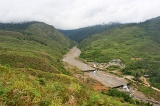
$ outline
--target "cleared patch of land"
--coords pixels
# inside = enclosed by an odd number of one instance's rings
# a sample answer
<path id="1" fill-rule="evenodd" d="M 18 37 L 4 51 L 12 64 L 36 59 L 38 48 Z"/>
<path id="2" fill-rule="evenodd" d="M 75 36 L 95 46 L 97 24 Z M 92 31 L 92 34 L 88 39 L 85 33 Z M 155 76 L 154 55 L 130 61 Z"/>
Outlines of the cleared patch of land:
<path id="1" fill-rule="evenodd" d="M 81 52 L 77 47 L 74 47 L 64 56 L 63 61 L 64 62 L 65 62 L 72 66 L 75 66 L 86 73 L 89 76 L 94 79 L 99 81 L 100 82 L 104 85 L 108 87 L 114 87 L 126 84 L 128 83 L 127 80 L 126 80 L 123 78 L 121 78 L 115 75 L 101 71 L 85 72 L 87 70 L 97 70 L 87 64 L 77 59 Z"/>
<path id="2" fill-rule="evenodd" d="M 93 88 L 96 90 L 102 90 L 109 89 L 105 87 L 105 86 L 110 87 L 115 87 L 126 84 L 129 82 L 125 79 L 127 78 L 129 80 L 134 81 L 132 80 L 133 76 L 126 76 L 122 78 L 118 76 L 107 72 L 101 71 L 98 70 L 98 71 L 94 68 L 87 64 L 82 61 L 78 60 L 78 58 L 81 53 L 81 51 L 76 47 L 74 47 L 64 56 L 63 61 L 64 62 L 68 65 L 72 67 L 76 67 L 80 70 L 81 70 L 80 74 L 75 73 L 73 72 L 76 78 L 79 79 L 85 83 L 86 83 L 88 79 L 90 85 L 93 85 Z M 158 106 L 160 103 L 152 98 L 149 98 L 147 97 L 135 87 L 130 87 L 130 91 L 131 90 L 133 94 L 135 99 L 141 100 L 145 102 L 150 102 L 154 104 L 154 106 Z M 97 71 L 92 71 L 86 72 L 88 70 L 95 70 Z M 105 85 L 103 87 L 101 84 Z M 96 79 L 98 82 L 96 82 L 95 83 Z M 92 80 L 93 81 L 89 81 L 90 80 Z M 91 84 L 92 82 L 94 84 Z M 89 79 L 90 77 L 91 79 Z M 92 79 L 94 79 L 94 81 L 93 80 Z"/>

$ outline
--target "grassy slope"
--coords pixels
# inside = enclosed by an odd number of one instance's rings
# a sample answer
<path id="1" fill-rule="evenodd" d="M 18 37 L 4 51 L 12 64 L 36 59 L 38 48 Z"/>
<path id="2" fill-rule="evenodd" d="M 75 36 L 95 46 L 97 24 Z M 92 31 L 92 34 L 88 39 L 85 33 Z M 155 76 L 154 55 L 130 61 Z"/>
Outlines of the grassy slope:
<path id="1" fill-rule="evenodd" d="M 89 105 L 87 106 L 93 105 L 97 106 L 98 105 L 109 105 L 111 104 L 115 106 L 119 105 L 120 106 L 129 106 L 130 104 L 123 102 L 123 103 L 117 98 L 118 101 L 112 100 L 113 98 L 93 91 L 91 88 L 81 83 L 71 76 L 69 72 L 63 66 L 61 60 L 63 56 L 67 51 L 72 42 L 67 39 L 51 26 L 41 23 L 33 22 L 35 23 L 13 25 L 7 24 L 7 26 L 3 25 L 0 25 L 1 30 L 0 31 L 0 91 L 0 105 L 6 105 L 10 106 L 13 105 L 26 106 L 26 105 L 30 106 L 35 105 L 46 106 L 50 105 L 54 106 L 67 105 L 72 105 L 76 106 Z"/>
<path id="2" fill-rule="evenodd" d="M 159 31 L 156 26 L 159 24 L 160 20 L 155 21 L 157 22 L 152 22 L 152 19 L 151 21 L 139 24 L 134 24 L 128 25 L 121 27 L 114 28 L 95 35 L 91 37 L 84 40 L 79 46 L 80 47 L 82 51 L 81 58 L 83 58 L 87 60 L 91 60 L 99 62 L 107 62 L 112 59 L 119 58 L 126 64 L 126 69 L 123 70 L 125 74 L 140 75 L 149 74 L 151 78 L 150 79 L 152 85 L 157 87 L 160 88 L 160 60 L 159 62 L 160 56 L 160 50 L 159 35 Z M 142 58 L 142 60 L 136 61 L 131 60 L 131 58 Z"/>
<path id="3" fill-rule="evenodd" d="M 4 29 L 0 31 L 0 62 L 2 65 L 6 65 L 11 67 L 22 68 L 27 67 L 35 69 L 39 69 L 45 71 L 52 71 L 57 73 L 61 72 L 65 72 L 64 68 L 60 66 L 62 66 L 61 58 L 66 52 L 71 44 L 70 45 L 70 41 L 52 27 L 43 23 L 34 23 L 36 24 L 31 24 L 31 25 L 24 29 L 18 30 L 17 31 L 13 30 L 7 31 Z"/>
<path id="4" fill-rule="evenodd" d="M 112 104 L 114 106 L 131 106 L 123 100 L 121 99 L 124 103 L 120 102 L 120 99 L 116 98 L 113 98 L 106 95 L 103 95 L 99 93 L 93 91 L 93 90 L 79 82 L 75 79 L 72 77 L 62 74 L 57 74 L 46 72 L 45 72 L 38 70 L 28 69 L 22 68 L 16 69 L 12 69 L 2 66 L 0 66 L 0 77 L 1 81 L 0 86 L 0 103 L 3 105 L 19 105 L 23 106 L 29 105 L 29 106 L 33 105 L 48 106 L 48 105 L 53 106 L 73 105 L 74 106 L 94 106 L 104 105 L 108 106 Z"/>

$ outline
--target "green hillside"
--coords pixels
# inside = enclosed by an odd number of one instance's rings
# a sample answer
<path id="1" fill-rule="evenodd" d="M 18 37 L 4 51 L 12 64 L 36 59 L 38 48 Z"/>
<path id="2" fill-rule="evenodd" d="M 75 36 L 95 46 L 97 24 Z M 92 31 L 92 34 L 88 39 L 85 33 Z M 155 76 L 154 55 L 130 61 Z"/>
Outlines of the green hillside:
<path id="1" fill-rule="evenodd" d="M 55 29 L 53 27 L 43 23 L 35 22 L 34 23 L 16 24 L 1 24 L 0 31 L 0 64 L 11 67 L 20 68 L 29 68 L 41 70 L 46 71 L 52 71 L 57 73 L 61 72 L 63 73 L 67 73 L 61 65 L 62 65 L 61 59 L 63 55 L 64 55 L 71 45 L 71 41 L 67 38 L 65 37 Z M 21 28 L 17 27 L 15 26 L 21 26 Z"/>
<path id="2" fill-rule="evenodd" d="M 59 30 L 59 31 L 71 39 L 78 42 L 79 43 L 86 38 L 87 38 L 95 34 L 102 32 L 107 29 L 113 28 L 114 27 L 122 25 L 118 23 L 111 23 L 109 24 L 98 25 L 86 27 L 77 29 L 69 30 Z"/>
<path id="3" fill-rule="evenodd" d="M 81 83 L 73 77 L 62 74 L 58 74 L 47 72 L 42 71 L 40 70 L 36 70 L 28 68 L 29 69 L 23 68 L 17 68 L 12 69 L 4 66 L 0 66 L 0 81 L 1 79 L 0 86 L 0 104 L 3 106 L 83 106 L 98 106 L 102 105 L 109 106 L 111 105 L 116 106 L 135 106 L 128 103 L 121 97 L 122 98 L 111 97 L 94 91 L 89 87 Z M 126 100 L 132 100 L 131 104 L 133 104 L 137 103 L 132 99 L 130 98 Z M 137 102 L 139 106 L 142 104 L 147 106 L 146 104 L 139 102 Z M 128 97 L 127 94 L 126 97 Z"/>
<path id="4" fill-rule="evenodd" d="M 108 62 L 109 60 L 116 59 L 120 59 L 126 64 L 126 68 L 121 71 L 125 74 L 130 74 L 136 76 L 147 75 L 145 74 L 149 75 L 151 84 L 156 87 L 160 88 L 160 26 L 159 28 L 160 22 L 160 18 L 158 17 L 159 18 L 152 19 L 142 23 L 136 24 L 130 24 L 115 28 L 110 29 L 103 32 L 95 35 L 82 41 L 79 46 L 79 47 L 82 51 L 82 53 L 80 57 L 84 59 L 93 61 L 98 62 Z"/>
<path id="5" fill-rule="evenodd" d="M 63 65 L 61 60 L 63 56 L 69 49 L 74 43 L 74 42 L 65 37 L 60 33 L 52 26 L 50 26 L 44 23 L 36 22 L 29 22 L 31 23 L 11 24 L 0 24 L 0 105 L 3 106 L 98 106 L 103 105 L 108 106 L 112 105 L 113 106 L 134 106 L 130 104 L 145 104 L 134 100 L 130 98 L 126 100 L 122 97 L 117 98 L 108 96 L 108 95 L 93 91 L 91 87 L 80 82 L 73 77 L 69 71 L 65 69 Z M 128 94 L 125 98 L 129 96 Z"/>

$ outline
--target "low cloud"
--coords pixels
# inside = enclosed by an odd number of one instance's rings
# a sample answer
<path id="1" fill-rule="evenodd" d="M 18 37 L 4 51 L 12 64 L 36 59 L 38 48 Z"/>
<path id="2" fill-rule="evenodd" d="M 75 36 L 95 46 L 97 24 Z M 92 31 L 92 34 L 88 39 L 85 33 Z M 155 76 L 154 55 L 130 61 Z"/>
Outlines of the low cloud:
<path id="1" fill-rule="evenodd" d="M 0 0 L 0 22 L 14 22 L 35 21 L 40 21 L 55 26 L 56 28 L 65 29 L 73 29 L 88 26 L 105 23 L 114 22 L 128 23 L 131 22 L 141 22 L 154 17 L 160 16 L 160 12 L 159 8 L 160 2 L 159 0 Z"/>

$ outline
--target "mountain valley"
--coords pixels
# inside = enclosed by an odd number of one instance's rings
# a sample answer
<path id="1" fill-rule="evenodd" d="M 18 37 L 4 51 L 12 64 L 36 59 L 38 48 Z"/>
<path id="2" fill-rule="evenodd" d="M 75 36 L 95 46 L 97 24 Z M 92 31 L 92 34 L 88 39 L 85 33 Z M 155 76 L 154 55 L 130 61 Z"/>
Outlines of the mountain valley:
<path id="1" fill-rule="evenodd" d="M 115 78 L 119 79 L 116 83 L 122 79 L 126 80 L 128 85 L 134 88 L 144 94 L 150 100 L 152 99 L 158 103 L 160 102 L 160 92 L 154 89 L 160 89 L 160 22 L 160 18 L 158 17 L 140 23 L 122 24 L 118 23 L 114 23 L 107 25 L 99 25 L 88 27 L 72 30 L 63 30 L 57 29 L 50 25 L 40 22 L 32 21 L 34 22 L 14 23 L 0 23 L 0 101 L 0 105 L 5 106 L 32 106 L 36 105 L 45 106 L 115 106 L 152 106 L 152 102 L 155 106 L 159 106 L 151 101 L 142 101 L 142 99 L 136 99 L 129 95 L 128 92 L 122 92 L 111 86 L 107 86 L 107 81 L 105 81 L 107 73 Z M 68 57 L 66 61 L 64 61 L 65 54 L 69 53 L 72 47 L 77 46 L 81 51 L 81 53 L 72 55 L 74 62 L 70 62 L 72 57 Z M 103 85 L 104 89 L 96 90 L 93 88 L 92 84 Z M 94 71 L 90 73 L 90 75 L 83 72 L 88 70 Z M 122 67 L 115 64 L 118 60 Z M 79 65 L 82 64 L 81 69 L 77 64 L 79 60 Z M 147 83 L 151 86 L 146 86 L 143 82 Z M 101 65 L 107 65 L 110 64 L 107 68 Z M 95 74 L 94 70 L 100 70 Z M 115 62 L 113 66 L 111 60 Z M 73 74 L 79 75 L 79 78 Z M 107 77 L 110 82 L 111 78 Z M 84 68 L 88 66 L 90 69 Z M 132 76 L 131 80 L 128 76 Z M 100 77 L 95 78 L 96 75 Z M 83 80 L 85 76 L 87 78 Z"/>

